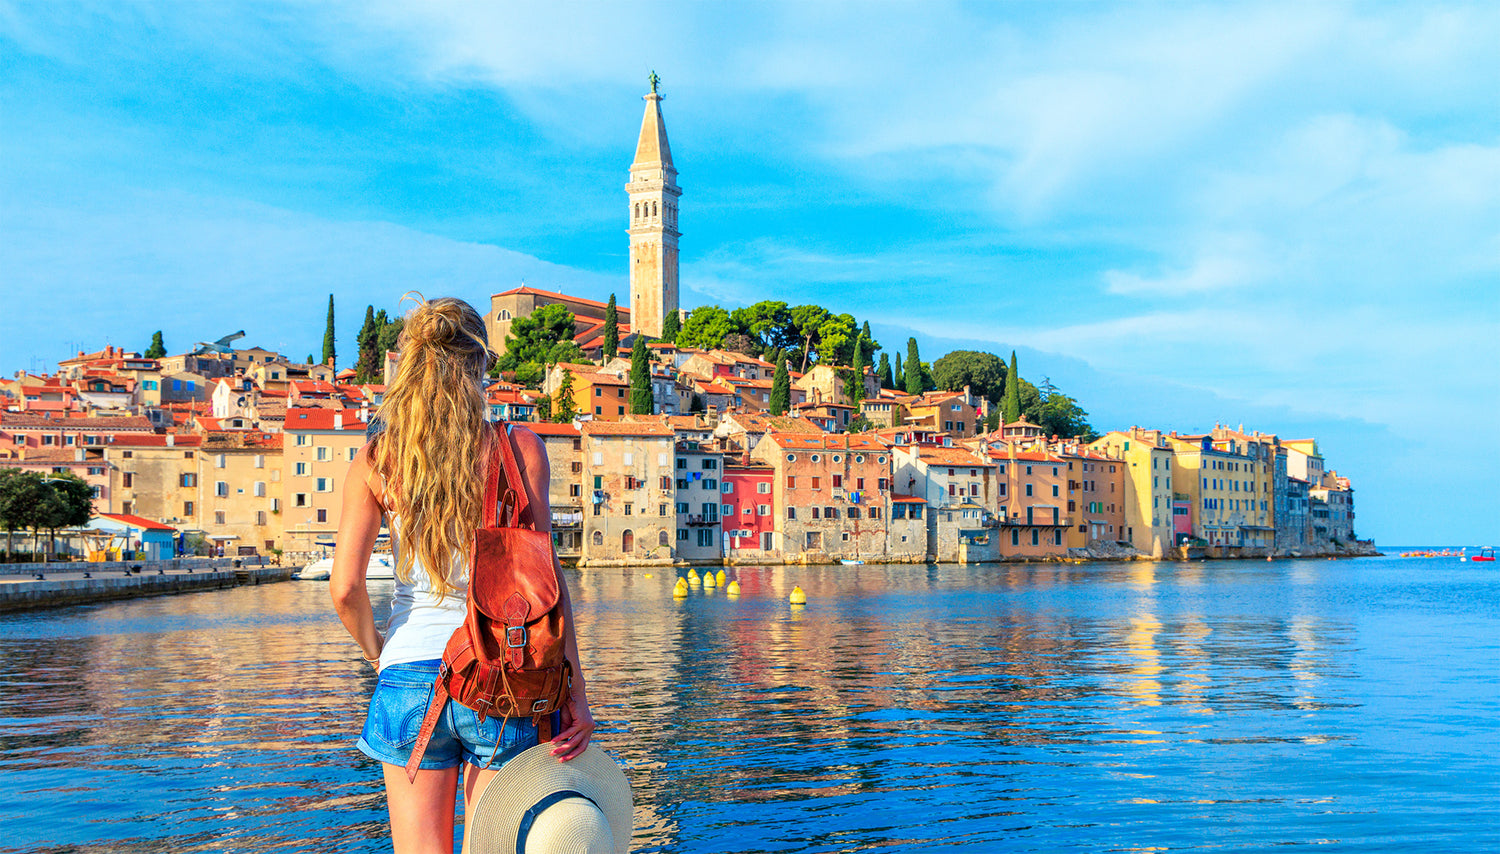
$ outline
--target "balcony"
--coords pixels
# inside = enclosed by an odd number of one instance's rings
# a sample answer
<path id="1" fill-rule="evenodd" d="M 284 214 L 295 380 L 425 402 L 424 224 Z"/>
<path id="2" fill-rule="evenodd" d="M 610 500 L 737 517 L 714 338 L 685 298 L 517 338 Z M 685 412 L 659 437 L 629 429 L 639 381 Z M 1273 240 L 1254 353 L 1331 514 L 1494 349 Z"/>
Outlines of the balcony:
<path id="1" fill-rule="evenodd" d="M 711 517 L 707 519 L 701 515 L 689 515 L 685 517 L 687 526 L 715 526 L 719 524 L 719 519 L 716 517 Z"/>

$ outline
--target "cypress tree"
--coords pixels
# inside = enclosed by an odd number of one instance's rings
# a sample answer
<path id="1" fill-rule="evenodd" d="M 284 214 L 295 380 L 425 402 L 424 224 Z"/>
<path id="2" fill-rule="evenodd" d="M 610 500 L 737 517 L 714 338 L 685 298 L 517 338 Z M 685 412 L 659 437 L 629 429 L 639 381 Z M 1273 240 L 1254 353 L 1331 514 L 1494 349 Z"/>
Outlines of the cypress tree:
<path id="1" fill-rule="evenodd" d="M 323 363 L 335 368 L 336 357 L 334 299 L 330 293 L 328 305 L 327 317 L 323 347 Z"/>
<path id="2" fill-rule="evenodd" d="M 1002 411 L 1004 423 L 1012 423 L 1019 420 L 1021 415 L 1019 379 L 1015 350 L 1011 355 L 1009 369 L 1005 382 L 1005 390 Z"/>
<path id="3" fill-rule="evenodd" d="M 166 351 L 164 344 L 162 331 L 158 330 L 153 334 L 150 346 L 145 352 L 145 358 L 156 359 L 165 357 Z"/>
<path id="4" fill-rule="evenodd" d="M 894 363 L 891 388 L 904 390 L 905 382 L 902 359 L 901 355 L 898 351 L 894 356 Z"/>
<path id="5" fill-rule="evenodd" d="M 651 415 L 653 410 L 653 397 L 651 387 L 651 376 L 646 344 L 646 335 L 636 332 L 631 358 L 630 383 L 630 410 L 632 414 Z"/>
<path id="6" fill-rule="evenodd" d="M 908 394 L 919 395 L 923 392 L 923 381 L 922 370 L 917 341 L 913 337 L 908 339 L 906 365 L 905 389 Z"/>
<path id="7" fill-rule="evenodd" d="M 773 379 L 773 384 L 769 399 L 769 409 L 772 415 L 785 415 L 790 406 L 790 382 L 789 371 L 786 361 L 778 358 Z"/>
<path id="8" fill-rule="evenodd" d="M 851 405 L 858 407 L 865 395 L 864 372 L 865 360 L 863 354 L 865 343 L 863 334 L 855 340 L 851 367 L 845 381 L 845 392 L 850 401 Z"/>
<path id="9" fill-rule="evenodd" d="M 662 341 L 675 343 L 677 335 L 681 328 L 681 314 L 676 310 L 670 310 L 665 316 L 663 324 Z"/>
<path id="10" fill-rule="evenodd" d="M 886 389 L 893 389 L 894 385 L 891 366 L 888 354 L 882 353 L 878 364 L 877 373 L 881 388 Z"/>
<path id="11" fill-rule="evenodd" d="M 380 371 L 380 360 L 376 353 L 379 331 L 373 306 L 367 306 L 364 322 L 357 336 L 358 354 L 355 368 L 357 382 L 371 382 Z"/>
<path id="12" fill-rule="evenodd" d="M 603 350 L 601 364 L 605 364 L 617 355 L 619 346 L 619 334 L 616 296 L 612 293 L 609 298 L 605 313 L 603 337 Z"/>

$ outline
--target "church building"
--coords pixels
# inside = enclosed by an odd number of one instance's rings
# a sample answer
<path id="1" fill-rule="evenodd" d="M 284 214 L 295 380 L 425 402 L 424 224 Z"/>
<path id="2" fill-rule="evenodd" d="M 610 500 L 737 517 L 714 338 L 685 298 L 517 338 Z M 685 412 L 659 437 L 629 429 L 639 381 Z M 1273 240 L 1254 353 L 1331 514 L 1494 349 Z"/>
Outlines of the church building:
<path id="1" fill-rule="evenodd" d="M 666 313 L 679 311 L 678 256 L 678 200 L 681 194 L 660 107 L 659 78 L 651 74 L 651 92 L 643 97 L 647 103 L 627 184 L 629 227 L 629 304 L 616 306 L 621 338 L 633 331 L 660 338 Z M 575 315 L 575 336 L 582 342 L 600 337 L 606 303 L 524 286 L 492 295 L 490 309 L 485 318 L 491 347 L 503 352 L 512 322 L 547 304 L 563 304 Z"/>

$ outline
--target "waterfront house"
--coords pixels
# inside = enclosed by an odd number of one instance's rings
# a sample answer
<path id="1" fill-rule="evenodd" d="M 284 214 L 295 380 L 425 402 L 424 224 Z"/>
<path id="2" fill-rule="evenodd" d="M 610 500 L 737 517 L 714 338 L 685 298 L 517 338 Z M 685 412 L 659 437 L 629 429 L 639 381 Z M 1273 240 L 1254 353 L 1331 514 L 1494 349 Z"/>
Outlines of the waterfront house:
<path id="1" fill-rule="evenodd" d="M 316 558 L 334 541 L 339 517 L 341 490 L 350 464 L 366 440 L 368 411 L 298 407 L 287 409 L 284 427 L 282 497 L 284 548 L 293 561 Z"/>
<path id="2" fill-rule="evenodd" d="M 582 443 L 582 473 L 585 509 L 583 524 L 583 562 L 670 557 L 677 526 L 677 516 L 672 510 L 676 492 L 674 487 L 675 461 L 673 428 L 661 423 L 621 421 L 591 421 L 580 424 Z M 718 528 L 718 489 L 697 503 L 711 508 L 714 528 Z"/>
<path id="3" fill-rule="evenodd" d="M 888 549 L 886 522 L 889 508 L 891 463 L 888 448 L 876 438 L 857 434 L 821 435 L 772 431 L 765 434 L 752 453 L 751 458 L 773 468 L 773 506 L 782 509 L 777 518 L 777 543 L 786 560 L 857 559 L 886 556 Z"/>
<path id="4" fill-rule="evenodd" d="M 1172 478 L 1172 452 L 1161 431 L 1133 426 L 1126 431 L 1111 431 L 1091 444 L 1092 448 L 1103 450 L 1122 461 L 1122 494 L 1124 537 L 1139 553 L 1160 558 L 1173 546 L 1172 518 L 1173 483 Z"/>

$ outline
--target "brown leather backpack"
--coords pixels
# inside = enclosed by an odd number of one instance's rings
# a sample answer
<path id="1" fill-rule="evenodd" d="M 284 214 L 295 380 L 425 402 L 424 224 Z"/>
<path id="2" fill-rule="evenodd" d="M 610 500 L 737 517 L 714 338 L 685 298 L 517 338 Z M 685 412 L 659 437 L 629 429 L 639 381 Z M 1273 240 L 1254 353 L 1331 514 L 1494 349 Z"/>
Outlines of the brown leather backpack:
<path id="1" fill-rule="evenodd" d="M 509 423 L 503 433 L 493 429 L 485 471 L 486 484 L 482 525 L 475 530 L 465 620 L 447 643 L 429 706 L 405 770 L 413 781 L 422 757 L 449 698 L 476 711 L 481 718 L 532 716 L 541 742 L 551 739 L 550 715 L 564 707 L 569 697 L 571 665 L 565 655 L 564 636 L 566 627 L 551 537 L 535 530 L 534 517 L 538 509 L 531 504 L 517 466 Z"/>

